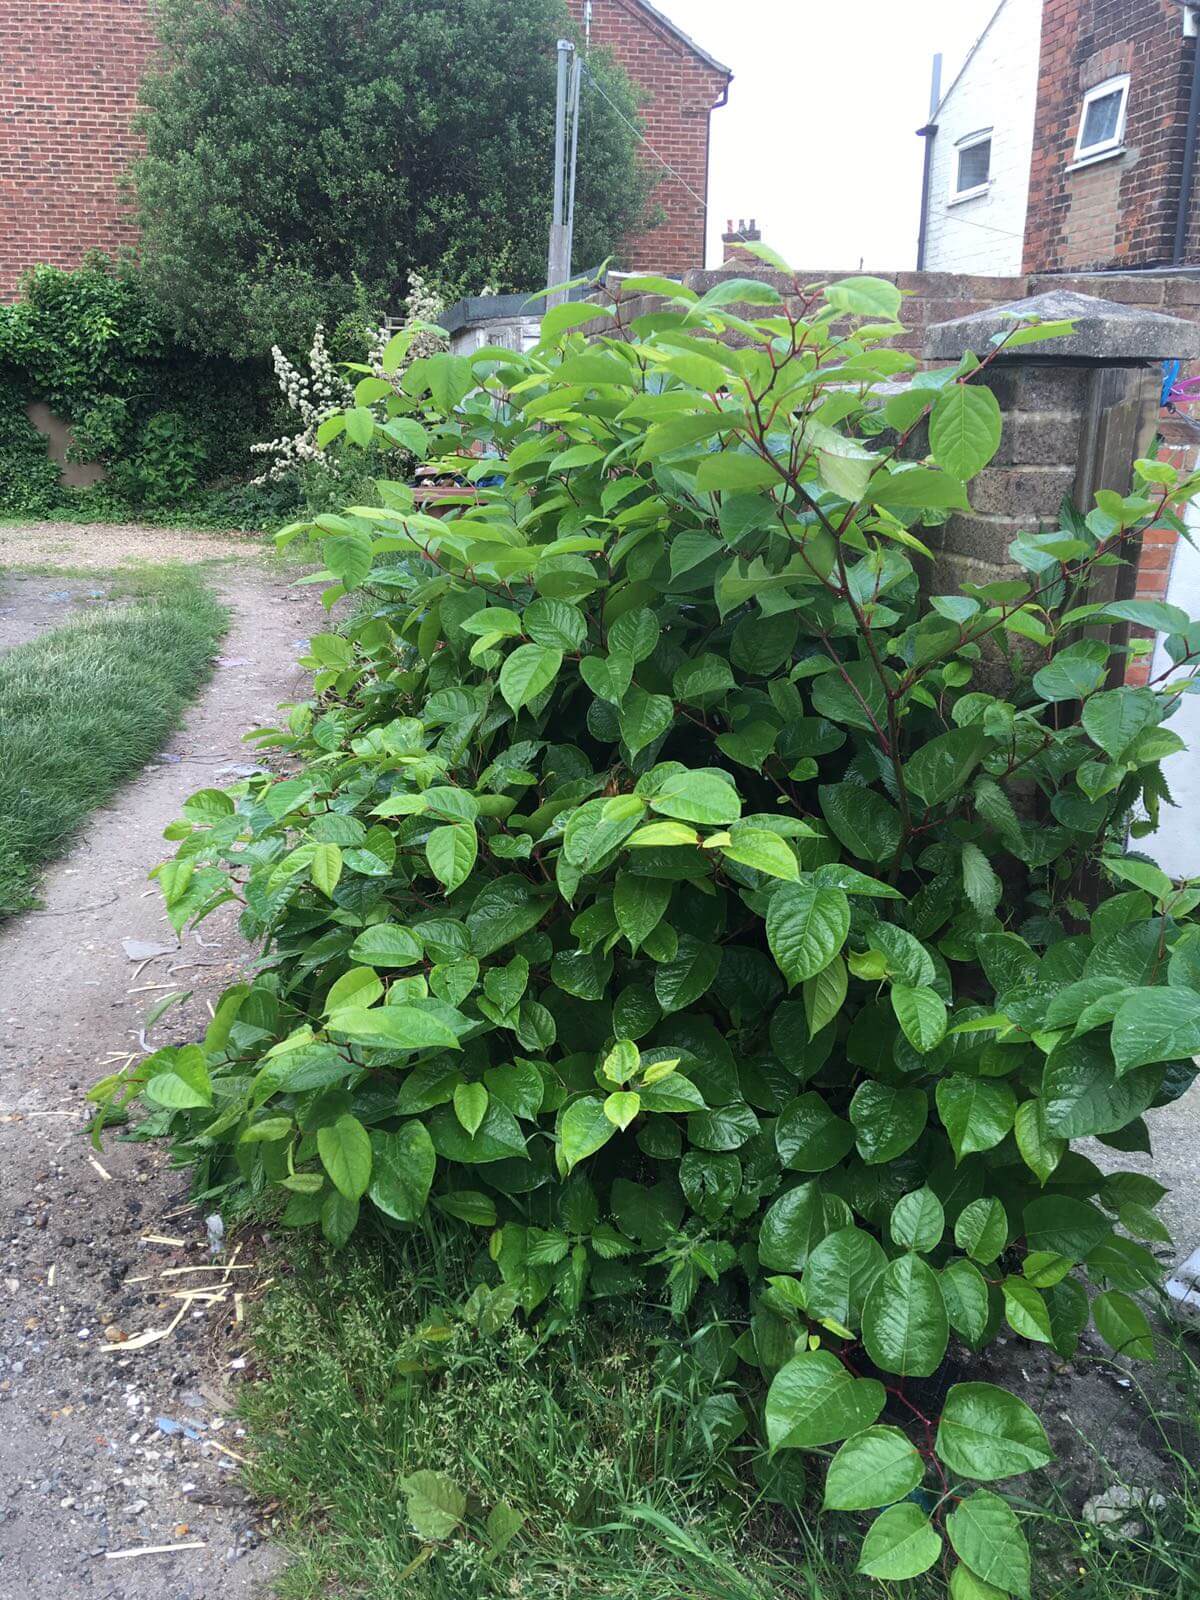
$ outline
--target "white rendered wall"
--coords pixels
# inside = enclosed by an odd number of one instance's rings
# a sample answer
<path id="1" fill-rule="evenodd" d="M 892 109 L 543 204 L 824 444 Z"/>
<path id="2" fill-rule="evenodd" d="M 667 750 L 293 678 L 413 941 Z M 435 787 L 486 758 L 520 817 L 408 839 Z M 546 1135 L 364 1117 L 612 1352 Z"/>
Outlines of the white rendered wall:
<path id="1" fill-rule="evenodd" d="M 1038 83 L 1042 0 L 1005 0 L 955 83 L 949 88 L 937 116 L 938 132 L 934 140 L 925 267 L 929 270 L 1011 276 L 1021 271 Z M 992 127 L 991 180 L 987 193 L 951 204 L 950 191 L 957 164 L 956 141 L 988 126 Z"/>

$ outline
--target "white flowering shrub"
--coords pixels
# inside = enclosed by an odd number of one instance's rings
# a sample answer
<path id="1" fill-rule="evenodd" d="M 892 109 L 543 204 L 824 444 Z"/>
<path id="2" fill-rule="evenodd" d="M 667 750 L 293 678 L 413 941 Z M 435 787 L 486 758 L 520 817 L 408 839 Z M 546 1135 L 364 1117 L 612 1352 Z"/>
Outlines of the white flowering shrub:
<path id="1" fill-rule="evenodd" d="M 301 424 L 298 431 L 252 445 L 252 454 L 269 459 L 264 471 L 252 480 L 257 486 L 279 481 L 313 467 L 332 480 L 343 476 L 338 464 L 327 448 L 332 441 L 322 436 L 322 424 L 356 406 L 356 386 L 345 376 L 329 350 L 324 323 L 317 325 L 307 359 L 307 370 L 291 361 L 277 344 L 271 351 L 280 391 Z M 400 331 L 412 334 L 400 366 L 385 374 L 383 357 L 396 330 L 385 325 L 363 327 L 366 350 L 365 364 L 346 364 L 348 369 L 367 373 L 386 382 L 390 391 L 413 361 L 434 354 L 445 345 L 445 336 L 435 325 L 444 305 L 436 289 L 418 273 L 411 273 Z M 385 397 L 382 392 L 372 407 L 382 407 Z M 386 420 L 380 408 L 377 421 Z"/>

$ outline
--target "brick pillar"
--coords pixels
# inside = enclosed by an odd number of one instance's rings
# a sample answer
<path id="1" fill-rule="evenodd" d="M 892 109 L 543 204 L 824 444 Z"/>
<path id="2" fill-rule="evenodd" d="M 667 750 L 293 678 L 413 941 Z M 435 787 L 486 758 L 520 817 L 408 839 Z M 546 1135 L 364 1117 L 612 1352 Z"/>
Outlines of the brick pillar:
<path id="1" fill-rule="evenodd" d="M 1018 326 L 1007 313 L 1036 314 L 1045 322 L 1074 319 L 1075 331 L 1069 336 L 1025 345 L 998 359 L 982 379 L 995 393 L 1004 415 L 1002 443 L 995 460 L 971 484 L 972 513 L 955 515 L 940 529 L 928 530 L 938 557 L 939 588 L 956 588 L 962 581 L 984 583 L 1018 574 L 1007 549 L 1016 534 L 1058 526 L 1061 499 L 1067 495 L 1086 513 L 1097 490 L 1130 491 L 1133 460 L 1151 453 L 1158 416 L 1163 360 L 1200 358 L 1200 325 L 1128 305 L 1057 290 L 929 327 L 923 353 L 931 362 L 956 361 L 969 350 L 982 357 L 992 348 L 992 337 Z M 1136 582 L 1136 566 L 1109 569 L 1110 593 L 1095 592 L 1096 599 L 1132 597 Z"/>

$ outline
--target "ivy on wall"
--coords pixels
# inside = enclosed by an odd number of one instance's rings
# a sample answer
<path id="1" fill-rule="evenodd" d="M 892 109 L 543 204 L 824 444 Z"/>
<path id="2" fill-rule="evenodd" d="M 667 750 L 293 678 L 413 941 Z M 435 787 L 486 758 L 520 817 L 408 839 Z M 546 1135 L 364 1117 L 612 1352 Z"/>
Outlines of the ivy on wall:
<path id="1" fill-rule="evenodd" d="M 266 364 L 205 357 L 173 344 L 135 272 L 116 269 L 103 258 L 92 258 L 76 271 L 38 265 L 26 276 L 18 302 L 0 309 L 0 514 L 42 516 L 64 511 L 164 513 L 189 508 L 202 514 L 216 502 L 236 504 L 233 521 L 269 516 L 271 494 L 228 493 L 252 474 L 250 447 L 269 427 L 279 405 L 278 395 Z M 40 400 L 72 427 L 72 458 L 102 464 L 107 480 L 91 489 L 65 489 L 56 464 L 48 459 L 45 438 L 28 420 L 27 405 Z"/>

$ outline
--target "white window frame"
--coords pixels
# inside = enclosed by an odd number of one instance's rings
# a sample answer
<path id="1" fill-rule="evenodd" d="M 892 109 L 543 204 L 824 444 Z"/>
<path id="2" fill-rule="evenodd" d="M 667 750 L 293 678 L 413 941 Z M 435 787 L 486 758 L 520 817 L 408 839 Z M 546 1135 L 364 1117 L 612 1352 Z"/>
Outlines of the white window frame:
<path id="1" fill-rule="evenodd" d="M 990 188 L 993 180 L 991 174 L 991 161 L 989 156 L 989 177 L 981 184 L 963 190 L 958 187 L 961 154 L 967 150 L 984 143 L 993 143 L 994 127 L 987 127 L 964 136 L 955 142 L 951 167 L 949 203 L 954 204 L 986 194 Z"/>
<path id="2" fill-rule="evenodd" d="M 1128 72 L 1112 77 L 1088 89 L 1084 95 L 1080 111 L 1074 154 L 1074 165 L 1080 165 L 1121 152 L 1124 148 L 1124 138 L 1131 78 Z M 1121 95 L 1116 126 L 1113 135 L 1102 141 L 1087 146 L 1083 142 L 1089 108 L 1096 100 L 1106 98 L 1116 92 Z"/>

